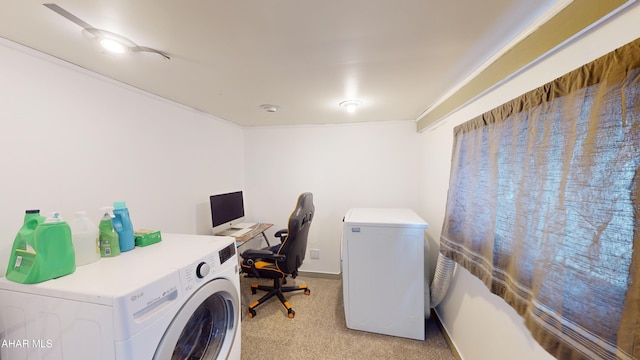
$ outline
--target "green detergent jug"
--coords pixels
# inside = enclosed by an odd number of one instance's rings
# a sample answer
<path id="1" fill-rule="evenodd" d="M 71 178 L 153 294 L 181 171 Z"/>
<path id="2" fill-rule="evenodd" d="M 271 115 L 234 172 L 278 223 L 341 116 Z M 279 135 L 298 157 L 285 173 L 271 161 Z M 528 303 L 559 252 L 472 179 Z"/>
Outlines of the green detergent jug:
<path id="1" fill-rule="evenodd" d="M 59 213 L 52 213 L 43 223 L 38 211 L 37 215 L 29 212 L 25 216 L 25 223 L 16 238 L 6 275 L 7 279 L 21 283 L 29 284 L 41 282 L 73 273 L 75 269 L 75 254 L 69 225 L 60 217 Z"/>
<path id="2" fill-rule="evenodd" d="M 32 267 L 35 259 L 35 250 L 33 249 L 34 239 L 33 241 L 35 228 L 46 219 L 41 215 L 39 210 L 26 210 L 25 213 L 23 225 L 16 236 L 12 248 L 6 273 L 6 277 L 11 280 L 22 283 L 30 267 Z"/>

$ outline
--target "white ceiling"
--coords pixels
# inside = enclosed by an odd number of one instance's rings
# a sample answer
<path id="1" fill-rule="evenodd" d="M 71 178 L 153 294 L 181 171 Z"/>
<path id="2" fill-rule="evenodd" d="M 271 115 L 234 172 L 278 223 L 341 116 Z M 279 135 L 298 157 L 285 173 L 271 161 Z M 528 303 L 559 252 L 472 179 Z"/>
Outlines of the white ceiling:
<path id="1" fill-rule="evenodd" d="M 123 35 L 139 45 L 161 50 L 171 56 L 169 61 L 155 53 L 139 52 L 117 56 L 104 53 L 77 25 L 44 6 L 43 1 L 23 0 L 2 0 L 0 6 L 0 36 L 149 92 L 244 126 L 343 123 L 367 121 L 417 120 L 422 113 L 558 2 L 535 0 L 235 0 L 59 0 L 51 1 L 94 27 Z M 364 103 L 356 114 L 348 114 L 337 105 L 350 97 L 359 99 Z M 281 109 L 271 114 L 260 108 L 260 104 L 276 104 Z"/>

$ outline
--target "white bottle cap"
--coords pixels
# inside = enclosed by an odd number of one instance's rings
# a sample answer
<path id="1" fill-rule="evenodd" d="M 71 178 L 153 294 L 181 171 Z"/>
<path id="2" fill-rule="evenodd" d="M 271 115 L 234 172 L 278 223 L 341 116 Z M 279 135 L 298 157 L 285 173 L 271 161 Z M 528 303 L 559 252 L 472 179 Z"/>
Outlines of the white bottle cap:
<path id="1" fill-rule="evenodd" d="M 45 221 L 45 223 L 53 223 L 62 222 L 64 221 L 61 216 L 59 212 L 50 212 Z"/>

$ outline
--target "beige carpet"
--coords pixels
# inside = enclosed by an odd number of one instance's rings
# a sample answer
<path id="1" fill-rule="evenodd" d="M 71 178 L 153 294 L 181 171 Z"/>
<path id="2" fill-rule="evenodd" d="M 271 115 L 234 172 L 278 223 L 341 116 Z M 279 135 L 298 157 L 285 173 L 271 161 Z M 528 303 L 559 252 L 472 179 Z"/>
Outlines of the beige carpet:
<path id="1" fill-rule="evenodd" d="M 288 284 L 307 284 L 311 291 L 310 297 L 300 292 L 285 294 L 295 312 L 295 319 L 288 319 L 286 310 L 275 297 L 256 309 L 257 317 L 248 318 L 247 306 L 252 302 L 260 298 L 265 292 L 259 291 L 253 296 L 250 290 L 251 283 L 272 284 L 271 280 L 241 277 L 242 311 L 242 360 L 263 359 L 442 359 L 451 360 L 455 359 L 434 319 L 427 320 L 426 341 L 421 341 L 348 329 L 345 322 L 342 294 L 342 280 L 298 276 L 295 280 L 288 279 Z"/>

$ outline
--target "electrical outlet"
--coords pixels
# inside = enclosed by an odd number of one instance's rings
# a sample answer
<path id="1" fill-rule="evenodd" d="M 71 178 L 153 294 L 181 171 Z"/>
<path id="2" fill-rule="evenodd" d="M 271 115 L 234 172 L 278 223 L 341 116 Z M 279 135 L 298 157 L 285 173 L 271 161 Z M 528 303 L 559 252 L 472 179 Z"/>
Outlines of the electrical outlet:
<path id="1" fill-rule="evenodd" d="M 319 259 L 320 255 L 320 253 L 319 249 L 310 249 L 310 255 L 311 259 Z"/>

